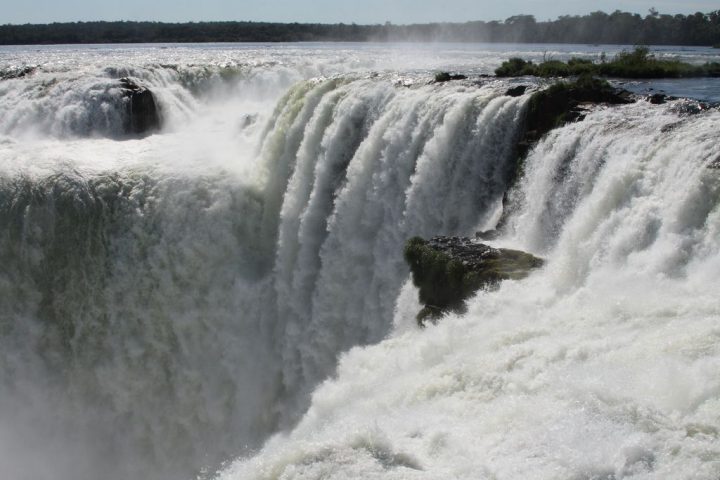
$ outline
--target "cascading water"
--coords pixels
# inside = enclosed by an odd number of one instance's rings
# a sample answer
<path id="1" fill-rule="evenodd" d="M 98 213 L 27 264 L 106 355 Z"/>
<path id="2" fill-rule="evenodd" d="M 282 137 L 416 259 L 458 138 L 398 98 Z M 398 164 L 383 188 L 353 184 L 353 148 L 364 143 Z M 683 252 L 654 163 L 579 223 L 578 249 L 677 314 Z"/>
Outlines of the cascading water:
<path id="1" fill-rule="evenodd" d="M 523 176 L 507 195 L 526 98 L 505 96 L 507 85 L 495 81 L 428 84 L 439 57 L 307 47 L 294 52 L 284 46 L 266 50 L 157 50 L 149 63 L 145 49 L 70 51 L 24 53 L 39 66 L 27 76 L 0 81 L 0 476 L 12 480 L 181 479 L 210 476 L 223 462 L 241 458 L 218 474 L 221 479 L 312 478 L 688 478 L 716 478 L 720 473 L 717 337 L 720 210 L 718 170 L 705 168 L 719 156 L 717 111 L 686 118 L 668 106 L 635 105 L 596 110 L 582 122 L 553 131 L 528 155 Z M 403 243 L 412 236 L 466 235 L 495 226 L 506 204 L 498 246 L 520 248 L 547 258 L 546 267 L 528 278 L 473 297 L 467 311 L 422 330 L 416 327 L 417 296 L 402 258 Z M 151 89 L 162 113 L 163 131 L 143 138 L 123 131 L 127 108 L 118 81 L 126 76 Z M 461 49 L 448 53 L 450 66 L 500 63 L 496 51 L 475 56 Z"/>
<path id="2" fill-rule="evenodd" d="M 2 271 L 0 277 L 1 372 L 0 441 L 10 478 L 138 478 L 178 478 L 259 447 L 269 434 L 295 424 L 305 411 L 312 388 L 333 372 L 338 355 L 352 346 L 380 341 L 391 329 L 395 299 L 408 273 L 400 254 L 406 238 L 441 231 L 468 235 L 501 203 L 524 99 L 501 96 L 502 86 L 431 85 L 408 88 L 394 84 L 391 78 L 340 77 L 299 82 L 286 93 L 271 113 L 256 95 L 264 80 L 249 76 L 214 88 L 216 93 L 199 97 L 171 71 L 164 76 L 133 75 L 151 86 L 165 115 L 165 133 L 143 139 L 103 140 L 94 136 L 123 137 L 110 123 L 95 122 L 95 113 L 124 108 L 102 98 L 88 107 L 89 90 L 70 98 L 47 93 L 38 110 L 85 112 L 83 128 L 55 113 L 36 126 L 33 140 L 21 140 L 22 120 L 7 124 L 0 201 Z M 21 119 L 28 109 L 17 105 L 35 102 L 13 92 L 42 81 L 35 77 L 4 82 Z M 225 98 L 216 88 L 238 90 L 232 112 L 216 102 Z M 78 91 L 78 82 L 96 85 L 97 78 L 66 79 L 62 91 Z M 180 113 L 189 126 L 177 126 Z M 34 455 L 46 460 L 33 465 Z"/>
<path id="3" fill-rule="evenodd" d="M 717 139 L 720 116 L 717 112 L 682 119 L 669 108 L 641 104 L 592 112 L 585 121 L 555 130 L 529 154 L 524 177 L 513 194 L 514 212 L 497 244 L 519 246 L 547 256 L 547 267 L 522 282 L 507 282 L 496 292 L 482 292 L 470 301 L 468 314 L 448 316 L 424 331 L 405 327 L 406 311 L 418 308 L 411 289 L 399 297 L 396 333 L 376 346 L 354 349 L 341 360 L 336 379 L 326 382 L 315 392 L 310 409 L 293 432 L 273 437 L 256 457 L 234 463 L 219 479 L 422 478 L 717 478 L 720 473 L 719 421 L 720 357 L 717 323 L 720 313 L 717 291 L 720 257 L 720 175 L 708 166 L 720 155 Z"/>
<path id="4" fill-rule="evenodd" d="M 381 82 L 365 80 L 344 85 L 323 97 L 306 126 L 303 140 L 292 157 L 297 160 L 281 208 L 276 274 L 276 284 L 280 330 L 274 336 L 288 339 L 281 349 L 285 385 L 292 391 L 311 388 L 331 371 L 337 354 L 358 343 L 379 341 L 389 330 L 395 299 L 408 270 L 399 254 L 406 239 L 414 235 L 430 235 L 439 229 L 451 233 L 469 233 L 483 218 L 483 214 L 501 201 L 513 143 L 523 100 L 500 96 L 495 89 L 424 88 L 416 90 L 400 90 Z"/>

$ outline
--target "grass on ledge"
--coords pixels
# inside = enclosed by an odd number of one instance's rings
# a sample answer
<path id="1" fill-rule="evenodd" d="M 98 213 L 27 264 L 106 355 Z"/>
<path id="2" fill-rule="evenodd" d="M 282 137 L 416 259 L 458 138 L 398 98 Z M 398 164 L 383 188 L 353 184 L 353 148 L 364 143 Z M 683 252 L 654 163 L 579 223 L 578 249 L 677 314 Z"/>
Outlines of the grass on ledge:
<path id="1" fill-rule="evenodd" d="M 561 77 L 576 76 L 586 74 L 600 76 L 622 78 L 677 78 L 700 77 L 720 77 L 720 62 L 709 62 L 702 65 L 693 65 L 675 60 L 657 59 L 652 55 L 647 47 L 640 46 L 631 51 L 623 51 L 617 54 L 611 61 L 606 61 L 603 57 L 598 64 L 588 59 L 572 58 L 566 62 L 555 60 L 548 60 L 538 64 L 515 57 L 503 63 L 495 72 L 498 77 L 536 76 L 541 77 Z"/>

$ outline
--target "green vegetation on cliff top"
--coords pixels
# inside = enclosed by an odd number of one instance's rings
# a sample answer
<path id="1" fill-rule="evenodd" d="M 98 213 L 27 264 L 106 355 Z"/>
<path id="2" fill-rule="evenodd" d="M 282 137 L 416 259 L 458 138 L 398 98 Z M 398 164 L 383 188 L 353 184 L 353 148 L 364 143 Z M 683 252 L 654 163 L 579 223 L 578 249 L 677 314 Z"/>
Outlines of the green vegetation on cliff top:
<path id="1" fill-rule="evenodd" d="M 609 61 L 604 58 L 597 62 L 581 58 L 572 58 L 566 62 L 555 60 L 547 60 L 538 64 L 518 58 L 512 58 L 502 64 L 495 72 L 497 76 L 502 77 L 535 76 L 542 77 L 563 77 L 583 75 L 591 75 L 621 78 L 677 78 L 700 77 L 720 77 L 720 62 L 709 62 L 702 65 L 693 65 L 676 60 L 656 58 L 647 47 L 640 46 L 631 51 L 622 51 Z"/>

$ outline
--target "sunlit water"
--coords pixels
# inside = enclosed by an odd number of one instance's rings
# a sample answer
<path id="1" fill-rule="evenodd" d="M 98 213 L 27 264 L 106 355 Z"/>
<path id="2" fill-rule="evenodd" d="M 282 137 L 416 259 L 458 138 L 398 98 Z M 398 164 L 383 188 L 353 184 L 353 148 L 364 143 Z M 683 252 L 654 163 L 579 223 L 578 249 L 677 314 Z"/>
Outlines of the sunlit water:
<path id="1" fill-rule="evenodd" d="M 610 55 L 623 47 L 560 45 L 213 44 L 187 45 L 1 47 L 0 71 L 35 65 L 32 75 L 0 82 L 0 471 L 2 478 L 71 480 L 218 477 L 224 479 L 477 478 L 717 478 L 720 474 L 720 352 L 719 348 L 720 182 L 717 169 L 705 168 L 720 157 L 720 114 L 715 110 L 687 117 L 675 104 L 598 107 L 583 121 L 554 131 L 530 152 L 523 177 L 507 196 L 518 131 L 528 96 L 506 97 L 507 83 L 484 77 L 511 55 L 534 59 Z M 467 315 L 450 315 L 435 326 L 420 330 L 413 319 L 420 307 L 401 254 L 404 241 L 413 235 L 470 234 L 496 226 L 505 196 L 511 211 L 496 245 L 523 249 L 548 259 L 546 267 L 529 278 L 473 297 Z M 164 122 L 161 132 L 138 138 L 123 133 L 125 106 L 118 79 L 128 75 L 153 90 Z M 717 79 L 638 84 L 634 87 L 717 102 L 720 88 Z M 700 48 L 660 48 L 654 53 L 693 62 L 718 61 L 718 51 Z M 469 81 L 433 84 L 429 81 L 440 69 L 467 73 Z"/>

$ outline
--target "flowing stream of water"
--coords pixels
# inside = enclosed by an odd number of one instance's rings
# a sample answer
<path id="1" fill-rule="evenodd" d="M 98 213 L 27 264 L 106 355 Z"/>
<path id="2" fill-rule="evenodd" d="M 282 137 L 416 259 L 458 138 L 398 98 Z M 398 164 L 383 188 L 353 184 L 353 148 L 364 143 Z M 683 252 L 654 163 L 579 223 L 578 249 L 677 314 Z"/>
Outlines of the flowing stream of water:
<path id="1" fill-rule="evenodd" d="M 720 328 L 720 276 L 720 170 L 708 167 L 720 157 L 720 114 L 715 110 L 688 116 L 675 102 L 595 108 L 583 121 L 554 130 L 529 152 L 521 179 L 509 186 L 527 95 L 505 96 L 508 84 L 493 80 L 429 83 L 435 67 L 485 74 L 511 50 L 477 52 L 460 47 L 379 54 L 370 47 L 319 46 L 234 51 L 226 46 L 148 51 L 146 47 L 2 52 L 4 72 L 31 60 L 37 69 L 27 76 L 0 81 L 0 473 L 9 480 L 184 479 L 199 475 L 230 479 L 716 478 L 720 473 Z M 420 308 L 401 251 L 410 236 L 467 235 L 496 226 L 505 203 L 505 221 L 493 245 L 522 249 L 547 259 L 546 266 L 526 279 L 476 294 L 464 315 L 449 315 L 436 325 L 420 330 L 413 319 Z M 127 76 L 151 89 L 159 106 L 163 129 L 146 137 L 126 134 L 127 101 L 118 82 Z"/>

